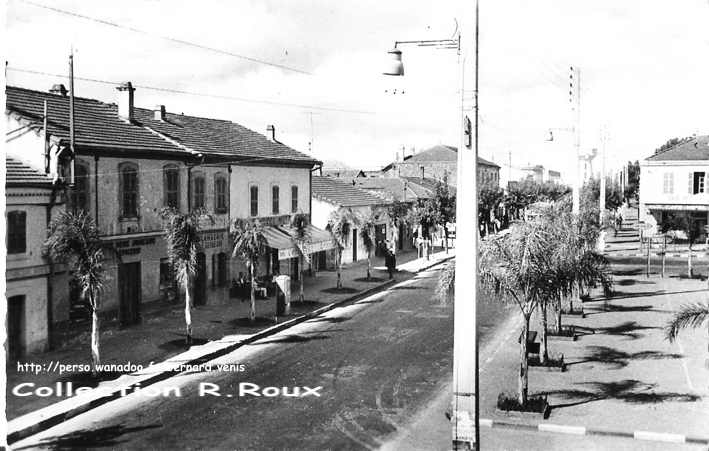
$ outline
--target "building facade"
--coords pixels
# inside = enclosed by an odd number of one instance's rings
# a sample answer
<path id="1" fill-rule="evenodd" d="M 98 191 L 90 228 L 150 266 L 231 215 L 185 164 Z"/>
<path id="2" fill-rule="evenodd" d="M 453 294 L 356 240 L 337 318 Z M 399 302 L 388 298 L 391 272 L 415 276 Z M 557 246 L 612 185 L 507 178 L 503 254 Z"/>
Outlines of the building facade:
<path id="1" fill-rule="evenodd" d="M 641 220 L 651 223 L 662 224 L 669 214 L 680 211 L 688 212 L 696 220 L 699 227 L 704 231 L 709 223 L 709 190 L 707 186 L 707 182 L 709 175 L 709 136 L 699 136 L 645 159 L 640 166 L 640 185 L 639 192 Z M 706 235 L 699 239 L 706 239 Z"/>
<path id="2" fill-rule="evenodd" d="M 447 180 L 449 185 L 456 186 L 457 174 L 457 147 L 438 145 L 423 151 L 404 157 L 402 161 L 395 161 L 381 170 L 386 177 L 414 177 L 439 181 Z M 478 183 L 479 187 L 499 188 L 499 174 L 500 166 L 478 156 Z"/>
<path id="3" fill-rule="evenodd" d="M 6 285 L 7 313 L 7 356 L 12 359 L 20 358 L 25 354 L 47 350 L 49 343 L 53 316 L 52 305 L 47 302 L 53 291 L 58 295 L 67 295 L 68 286 L 53 284 L 56 273 L 64 270 L 51 265 L 43 255 L 42 248 L 46 235 L 47 226 L 54 215 L 64 206 L 54 182 L 42 172 L 32 168 L 26 163 L 14 158 L 6 157 Z"/>
<path id="4" fill-rule="evenodd" d="M 9 131 L 25 127 L 29 132 L 19 134 L 7 146 L 7 154 L 24 158 L 32 167 L 46 169 L 50 180 L 73 182 L 73 186 L 58 195 L 66 201 L 66 209 L 86 211 L 96 220 L 106 251 L 106 267 L 110 280 L 101 298 L 103 316 L 118 319 L 124 325 L 139 323 L 144 303 L 173 299 L 179 295 L 167 257 L 161 212 L 165 208 L 206 213 L 200 224 L 201 245 L 198 255 L 193 297 L 195 305 L 228 302 L 230 281 L 245 270 L 243 262 L 231 258 L 232 244 L 229 227 L 235 218 L 260 219 L 267 229 L 288 223 L 293 212 L 310 213 L 310 178 L 312 170 L 319 162 L 276 141 L 232 122 L 168 113 L 163 105 L 152 109 L 137 108 L 133 102 L 135 89 L 128 83 L 119 87 L 116 105 L 91 99 L 74 98 L 75 150 L 72 158 L 69 133 L 69 100 L 64 89 L 48 93 L 7 86 L 6 118 Z M 71 274 L 66 273 L 55 281 L 58 287 L 53 296 L 45 299 L 51 307 L 53 322 L 67 321 L 83 302 Z M 280 265 L 271 252 L 263 258 L 262 271 L 272 271 Z M 287 261 L 294 258 L 282 252 L 280 256 Z M 279 248 L 274 244 L 277 258 Z"/>

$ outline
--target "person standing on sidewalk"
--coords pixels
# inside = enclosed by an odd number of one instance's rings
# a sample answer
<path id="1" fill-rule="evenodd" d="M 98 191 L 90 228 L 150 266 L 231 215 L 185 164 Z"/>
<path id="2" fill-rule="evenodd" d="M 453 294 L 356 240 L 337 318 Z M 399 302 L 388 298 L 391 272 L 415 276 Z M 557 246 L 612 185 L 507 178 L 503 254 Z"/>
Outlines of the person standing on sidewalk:
<path id="1" fill-rule="evenodd" d="M 385 265 L 389 274 L 389 279 L 393 279 L 393 274 L 395 266 L 394 258 L 393 254 L 389 248 L 385 246 Z"/>

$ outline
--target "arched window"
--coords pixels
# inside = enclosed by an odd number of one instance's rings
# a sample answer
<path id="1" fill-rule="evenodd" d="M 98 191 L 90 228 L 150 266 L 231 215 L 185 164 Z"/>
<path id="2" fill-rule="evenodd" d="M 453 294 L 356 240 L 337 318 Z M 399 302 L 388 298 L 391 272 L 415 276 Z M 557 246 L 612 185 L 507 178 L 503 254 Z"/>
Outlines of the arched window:
<path id="1" fill-rule="evenodd" d="M 204 175 L 200 173 L 194 173 L 192 180 L 192 210 L 201 209 L 205 208 L 205 184 L 206 184 Z"/>
<path id="2" fill-rule="evenodd" d="M 86 165 L 80 164 L 75 164 L 75 183 L 71 193 L 71 207 L 74 212 L 82 211 L 89 212 L 90 207 L 89 204 L 89 171 Z"/>
<path id="3" fill-rule="evenodd" d="M 119 200 L 121 208 L 121 218 L 138 218 L 139 182 L 137 165 L 130 163 L 124 163 L 119 166 Z"/>
<path id="4" fill-rule="evenodd" d="M 180 194 L 179 169 L 177 165 L 165 165 L 163 169 L 164 191 L 164 206 L 179 209 L 180 203 Z"/>
<path id="5" fill-rule="evenodd" d="M 272 214 L 275 215 L 279 214 L 279 205 L 280 189 L 278 185 L 273 185 L 272 188 Z"/>
<path id="6" fill-rule="evenodd" d="M 215 206 L 215 213 L 226 213 L 228 208 L 228 202 L 227 198 L 228 188 L 227 177 L 223 174 L 216 174 L 214 180 L 215 200 L 214 198 Z"/>

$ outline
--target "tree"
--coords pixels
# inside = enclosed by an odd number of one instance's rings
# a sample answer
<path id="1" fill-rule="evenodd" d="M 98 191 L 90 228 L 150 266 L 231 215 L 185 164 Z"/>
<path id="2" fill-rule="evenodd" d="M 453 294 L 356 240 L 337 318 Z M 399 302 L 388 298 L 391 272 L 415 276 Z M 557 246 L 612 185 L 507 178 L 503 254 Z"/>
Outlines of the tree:
<path id="1" fill-rule="evenodd" d="M 376 231 L 376 217 L 373 212 L 360 219 L 360 236 L 363 245 L 367 253 L 367 280 L 371 279 L 371 257 L 372 253 L 375 249 Z"/>
<path id="2" fill-rule="evenodd" d="M 435 194 L 433 200 L 433 210 L 435 211 L 434 222 L 443 228 L 445 244 L 444 245 L 446 253 L 448 253 L 448 231 L 447 224 L 455 222 L 456 208 L 456 198 L 451 191 L 447 175 L 445 175 L 443 181 L 438 181 L 435 188 Z"/>
<path id="3" fill-rule="evenodd" d="M 291 219 L 291 227 L 294 231 L 294 236 L 293 240 L 299 252 L 299 282 L 300 287 L 299 292 L 299 301 L 304 302 L 304 288 L 303 271 L 304 263 L 310 263 L 310 255 L 307 250 L 307 245 L 310 241 L 310 236 L 308 230 L 308 216 L 303 213 L 295 213 Z"/>
<path id="4" fill-rule="evenodd" d="M 693 217 L 691 212 L 687 211 L 677 211 L 669 214 L 666 221 L 662 221 L 661 228 L 662 232 L 665 233 L 671 230 L 681 230 L 686 234 L 688 241 L 688 256 L 687 265 L 688 263 L 687 275 L 689 278 L 693 278 L 692 255 L 692 248 L 693 244 L 699 237 L 703 233 L 699 221 Z"/>
<path id="5" fill-rule="evenodd" d="M 167 250 L 168 259 L 173 271 L 176 282 L 182 285 L 185 291 L 185 307 L 186 345 L 192 345 L 192 328 L 191 311 L 192 305 L 191 292 L 197 268 L 196 258 L 200 243 L 199 231 L 200 227 L 200 219 L 207 217 L 211 220 L 210 216 L 204 214 L 201 210 L 183 214 L 174 208 L 170 207 L 161 209 L 160 215 L 164 222 L 165 239 Z"/>
<path id="6" fill-rule="evenodd" d="M 232 231 L 234 246 L 232 256 L 240 258 L 245 264 L 249 271 L 251 284 L 250 297 L 250 307 L 249 320 L 254 323 L 256 316 L 255 293 L 257 271 L 259 258 L 266 252 L 266 248 L 268 244 L 263 232 L 263 228 L 257 219 L 252 220 L 237 218 L 232 225 Z"/>
<path id="7" fill-rule="evenodd" d="M 352 233 L 352 230 L 358 222 L 358 218 L 350 208 L 341 208 L 332 212 L 328 221 L 326 228 L 332 235 L 337 245 L 336 248 L 337 255 L 336 259 L 337 275 L 337 289 L 342 288 L 341 274 L 342 260 L 342 253 L 345 247 L 349 245 L 349 239 Z"/>
<path id="8" fill-rule="evenodd" d="M 431 228 L 437 224 L 438 218 L 438 209 L 434 199 L 427 199 L 420 202 L 411 212 L 410 216 L 413 223 L 419 225 L 421 229 L 421 237 L 427 245 L 427 241 L 431 239 Z M 427 257 L 428 259 L 428 253 L 426 253 Z"/>
<path id="9" fill-rule="evenodd" d="M 99 324 L 98 312 L 100 305 L 99 296 L 108 279 L 103 268 L 103 261 L 104 257 L 98 230 L 92 217 L 83 211 L 63 212 L 50 222 L 48 237 L 44 244 L 44 253 L 54 261 L 62 261 L 67 262 L 78 282 L 82 295 L 87 297 L 91 310 L 91 340 L 92 374 L 97 377 L 100 363 Z"/>
<path id="10" fill-rule="evenodd" d="M 687 304 L 683 305 L 670 322 L 665 327 L 666 338 L 671 342 L 675 340 L 681 329 L 689 327 L 693 328 L 697 328 L 709 319 L 709 303 L 703 304 L 698 302 L 693 304 Z"/>
<path id="11" fill-rule="evenodd" d="M 680 138 L 676 137 L 670 139 L 664 144 L 655 150 L 655 155 L 656 155 L 672 148 L 678 145 L 691 141 L 694 137 L 688 137 Z"/>
<path id="12" fill-rule="evenodd" d="M 411 215 L 412 209 L 410 204 L 395 200 L 392 204 L 387 207 L 386 212 L 390 220 L 392 236 L 394 242 L 398 242 L 398 236 L 396 232 L 403 227 L 409 227 L 410 225 Z"/>
<path id="13" fill-rule="evenodd" d="M 479 190 L 478 203 L 479 203 L 478 208 L 479 214 L 485 226 L 488 231 L 491 215 L 495 213 L 503 201 L 505 196 L 503 191 L 498 188 L 483 188 Z"/>
<path id="14" fill-rule="evenodd" d="M 518 382 L 518 401 L 523 407 L 528 402 L 528 376 L 527 343 L 530 317 L 546 292 L 549 277 L 547 273 L 549 266 L 551 236 L 540 221 L 518 224 L 510 228 L 506 235 L 492 235 L 482 241 L 479 276 L 481 284 L 492 292 L 512 299 L 519 308 L 524 320 L 520 344 L 520 368 Z"/>

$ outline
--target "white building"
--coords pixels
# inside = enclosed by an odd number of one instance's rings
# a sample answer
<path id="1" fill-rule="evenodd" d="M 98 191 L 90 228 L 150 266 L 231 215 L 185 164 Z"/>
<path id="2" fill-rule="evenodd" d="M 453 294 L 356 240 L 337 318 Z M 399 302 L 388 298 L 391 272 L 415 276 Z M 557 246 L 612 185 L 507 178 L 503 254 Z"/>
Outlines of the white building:
<path id="1" fill-rule="evenodd" d="M 665 151 L 645 159 L 640 166 L 640 186 L 639 190 L 641 221 L 643 214 L 648 222 L 662 223 L 669 212 L 688 211 L 695 217 L 701 227 L 705 227 L 709 221 L 709 190 L 707 186 L 707 177 L 709 173 L 709 136 L 699 136 L 689 141 L 677 145 Z"/>
<path id="2" fill-rule="evenodd" d="M 52 268 L 42 254 L 42 246 L 45 240 L 47 227 L 53 215 L 59 211 L 63 203 L 58 189 L 47 175 L 14 158 L 6 157 L 6 218 L 7 228 L 6 285 L 7 313 L 7 350 L 9 358 L 14 359 L 29 353 L 43 351 L 48 348 L 53 316 L 52 305 L 47 302 L 53 290 L 59 295 L 67 295 L 68 289 L 66 285 L 56 286 L 51 275 Z"/>
<path id="3" fill-rule="evenodd" d="M 60 195 L 67 199 L 67 208 L 86 210 L 95 220 L 107 249 L 105 266 L 111 279 L 102 296 L 102 310 L 108 318 L 118 318 L 125 326 L 139 322 L 144 303 L 171 298 L 175 288 L 166 253 L 160 209 L 170 206 L 184 211 L 203 210 L 213 218 L 202 222 L 202 244 L 197 257 L 198 268 L 193 297 L 195 305 L 228 302 L 229 281 L 245 270 L 242 261 L 231 258 L 232 245 L 229 228 L 235 218 L 259 218 L 265 226 L 272 249 L 260 265 L 261 275 L 274 272 L 297 274 L 295 251 L 286 226 L 294 212 L 310 213 L 310 173 L 320 162 L 275 140 L 272 126 L 269 138 L 230 121 L 204 118 L 171 113 L 163 106 L 147 109 L 134 106 L 134 87 L 127 83 L 118 87 L 116 105 L 85 98 L 75 98 L 75 157 L 72 162 L 69 144 L 69 99 L 64 88 L 57 86 L 49 93 L 7 86 L 6 118 L 9 130 L 19 130 L 6 140 L 7 153 L 27 161 L 35 168 L 46 168 L 54 180 L 69 180 L 73 165 L 75 186 Z M 77 290 L 55 290 L 54 298 L 47 298 L 55 322 L 67 321 L 83 302 Z M 328 234 L 323 231 L 312 231 L 320 247 L 334 246 Z M 73 285 L 69 274 L 55 283 L 64 288 Z M 47 109 L 46 131 L 43 119 L 45 104 Z"/>
<path id="4" fill-rule="evenodd" d="M 356 187 L 352 183 L 335 178 L 323 176 L 314 176 L 312 184 L 312 220 L 314 225 L 321 228 L 325 228 L 332 213 L 341 209 L 350 209 L 355 214 L 363 218 L 373 213 L 379 216 L 375 232 L 375 254 L 379 255 L 379 245 L 387 242 L 388 217 L 385 213 L 385 209 L 388 202 L 381 198 Z M 342 263 L 347 263 L 367 258 L 367 250 L 363 245 L 357 227 L 353 229 L 342 255 Z M 327 261 L 327 266 L 331 266 L 334 261 L 331 254 Z M 322 253 L 320 258 L 325 258 Z"/>

